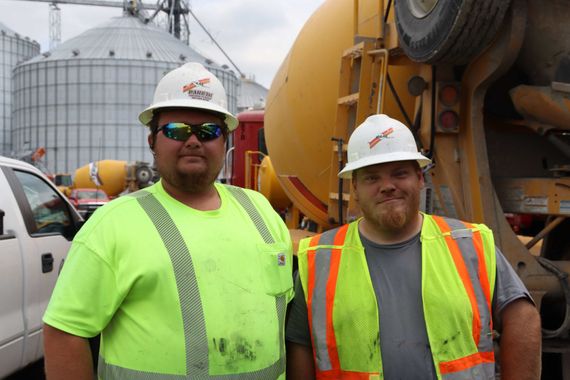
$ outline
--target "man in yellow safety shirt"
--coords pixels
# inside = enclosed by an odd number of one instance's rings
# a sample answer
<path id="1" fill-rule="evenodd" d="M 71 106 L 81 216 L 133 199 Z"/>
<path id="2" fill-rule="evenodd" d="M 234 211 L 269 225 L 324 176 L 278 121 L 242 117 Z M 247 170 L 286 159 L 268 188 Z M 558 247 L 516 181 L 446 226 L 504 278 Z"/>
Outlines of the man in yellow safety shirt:
<path id="1" fill-rule="evenodd" d="M 227 135 L 237 127 L 238 121 L 226 108 L 226 94 L 220 81 L 199 63 L 188 63 L 164 75 L 157 86 L 152 104 L 140 114 L 139 120 L 150 128 L 148 141 L 162 180 L 150 187 L 114 200 L 94 213 L 76 237 L 44 317 L 45 363 L 48 379 L 92 379 L 94 371 L 87 339 L 101 333 L 101 346 L 96 374 L 103 379 L 285 379 L 285 352 L 284 329 L 287 304 L 293 296 L 292 265 L 292 247 L 287 227 L 265 198 L 255 192 L 215 182 L 224 162 Z"/>
<path id="2" fill-rule="evenodd" d="M 288 379 L 410 379 L 495 379 L 493 330 L 500 331 L 500 369 L 502 380 L 539 379 L 541 344 L 539 315 L 526 289 L 500 251 L 495 247 L 492 232 L 485 226 L 419 212 L 420 192 L 424 184 L 422 169 L 431 161 L 418 152 L 412 133 L 401 123 L 384 115 L 372 115 L 354 131 L 348 142 L 348 162 L 338 176 L 352 179 L 354 197 L 364 216 L 354 222 L 301 241 L 298 252 L 299 274 L 286 332 Z"/>

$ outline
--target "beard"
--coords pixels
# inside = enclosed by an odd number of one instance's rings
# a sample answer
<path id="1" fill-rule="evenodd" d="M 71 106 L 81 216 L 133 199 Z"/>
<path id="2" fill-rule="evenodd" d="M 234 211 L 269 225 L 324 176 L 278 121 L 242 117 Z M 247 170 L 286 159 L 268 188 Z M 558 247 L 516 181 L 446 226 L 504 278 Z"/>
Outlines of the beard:
<path id="1" fill-rule="evenodd" d="M 390 206 L 382 210 L 367 209 L 363 209 L 362 212 L 368 222 L 374 224 L 378 229 L 389 231 L 398 231 L 402 229 L 410 219 L 409 211 L 407 206 L 396 205 L 396 207 Z"/>
<path id="2" fill-rule="evenodd" d="M 208 189 L 215 181 L 223 166 L 223 162 L 213 167 L 211 161 L 208 165 L 200 170 L 186 171 L 180 170 L 175 166 L 173 167 L 165 165 L 161 168 L 159 163 L 159 171 L 163 180 L 167 182 L 172 186 L 182 192 L 196 194 Z"/>
<path id="3" fill-rule="evenodd" d="M 408 205 L 402 206 L 398 205 L 397 207 L 388 207 L 387 210 L 380 212 L 379 218 L 379 222 L 384 228 L 389 230 L 396 231 L 402 229 L 410 219 L 410 214 Z"/>
<path id="4" fill-rule="evenodd" d="M 419 211 L 419 193 L 417 197 L 413 194 L 409 194 L 409 198 L 403 200 L 405 202 L 399 202 L 395 204 L 389 203 L 382 205 L 375 205 L 371 207 L 362 208 L 362 212 L 368 222 L 374 225 L 379 229 L 384 231 L 397 233 L 402 230 L 414 221 Z"/>
<path id="5" fill-rule="evenodd" d="M 217 177 L 217 174 L 207 172 L 189 173 L 175 173 L 170 172 L 162 174 L 162 178 L 174 187 L 184 192 L 191 193 L 199 193 L 214 183 Z"/>

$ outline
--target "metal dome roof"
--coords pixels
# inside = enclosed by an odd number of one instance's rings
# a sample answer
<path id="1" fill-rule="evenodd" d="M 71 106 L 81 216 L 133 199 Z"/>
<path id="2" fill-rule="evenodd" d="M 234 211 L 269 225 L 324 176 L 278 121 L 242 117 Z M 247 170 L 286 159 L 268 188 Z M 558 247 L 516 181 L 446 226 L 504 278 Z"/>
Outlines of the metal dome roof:
<path id="1" fill-rule="evenodd" d="M 241 82 L 240 93 L 238 99 L 238 109 L 241 110 L 252 108 L 264 107 L 267 96 L 268 90 L 260 84 L 256 82 L 251 79 L 245 78 L 241 78 Z"/>
<path id="2" fill-rule="evenodd" d="M 5 23 L 0 22 L 0 32 L 2 35 L 6 35 L 12 37 L 18 38 L 39 46 L 39 44 L 37 41 L 33 40 L 26 36 L 21 35 L 10 28 L 4 24 Z"/>
<path id="3" fill-rule="evenodd" d="M 0 31 L 6 33 L 4 34 L 15 35 L 16 33 L 14 31 L 1 22 L 0 23 Z"/>
<path id="4" fill-rule="evenodd" d="M 50 60 L 73 59 L 98 59 L 145 60 L 166 62 L 189 61 L 199 62 L 211 67 L 220 67 L 211 60 L 203 56 L 165 31 L 150 24 L 145 24 L 138 18 L 128 14 L 121 17 L 116 17 L 73 38 L 63 43 L 56 48 L 29 61 L 27 63 Z"/>

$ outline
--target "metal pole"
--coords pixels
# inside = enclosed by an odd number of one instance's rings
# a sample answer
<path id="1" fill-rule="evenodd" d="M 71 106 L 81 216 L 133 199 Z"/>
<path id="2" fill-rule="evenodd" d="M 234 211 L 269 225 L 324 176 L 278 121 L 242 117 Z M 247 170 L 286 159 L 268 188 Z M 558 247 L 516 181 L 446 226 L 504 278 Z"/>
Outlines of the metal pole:
<path id="1" fill-rule="evenodd" d="M 564 216 L 558 216 L 542 230 L 532 239 L 526 244 L 526 248 L 529 249 L 532 247 L 542 239 L 555 228 L 563 221 L 564 221 L 566 217 Z"/>
<path id="2" fill-rule="evenodd" d="M 338 177 L 338 216 L 339 224 L 342 225 L 343 223 L 343 179 Z M 343 167 L 343 154 L 342 150 L 343 146 L 343 142 L 344 142 L 342 138 L 334 138 L 334 137 L 330 140 L 337 142 L 337 153 L 339 172 Z"/>

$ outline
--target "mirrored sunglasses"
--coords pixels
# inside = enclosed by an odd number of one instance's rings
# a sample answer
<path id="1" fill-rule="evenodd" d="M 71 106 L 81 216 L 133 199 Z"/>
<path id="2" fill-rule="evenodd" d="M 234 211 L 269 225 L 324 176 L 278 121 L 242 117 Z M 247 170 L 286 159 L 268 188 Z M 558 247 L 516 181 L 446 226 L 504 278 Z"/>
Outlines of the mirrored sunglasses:
<path id="1" fill-rule="evenodd" d="M 162 131 L 165 136 L 176 141 L 186 141 L 192 134 L 196 135 L 197 139 L 202 142 L 206 141 L 210 141 L 215 139 L 222 135 L 222 127 L 218 124 L 210 122 L 199 124 L 189 124 L 177 122 L 172 122 L 161 126 L 157 130 L 157 132 Z"/>

